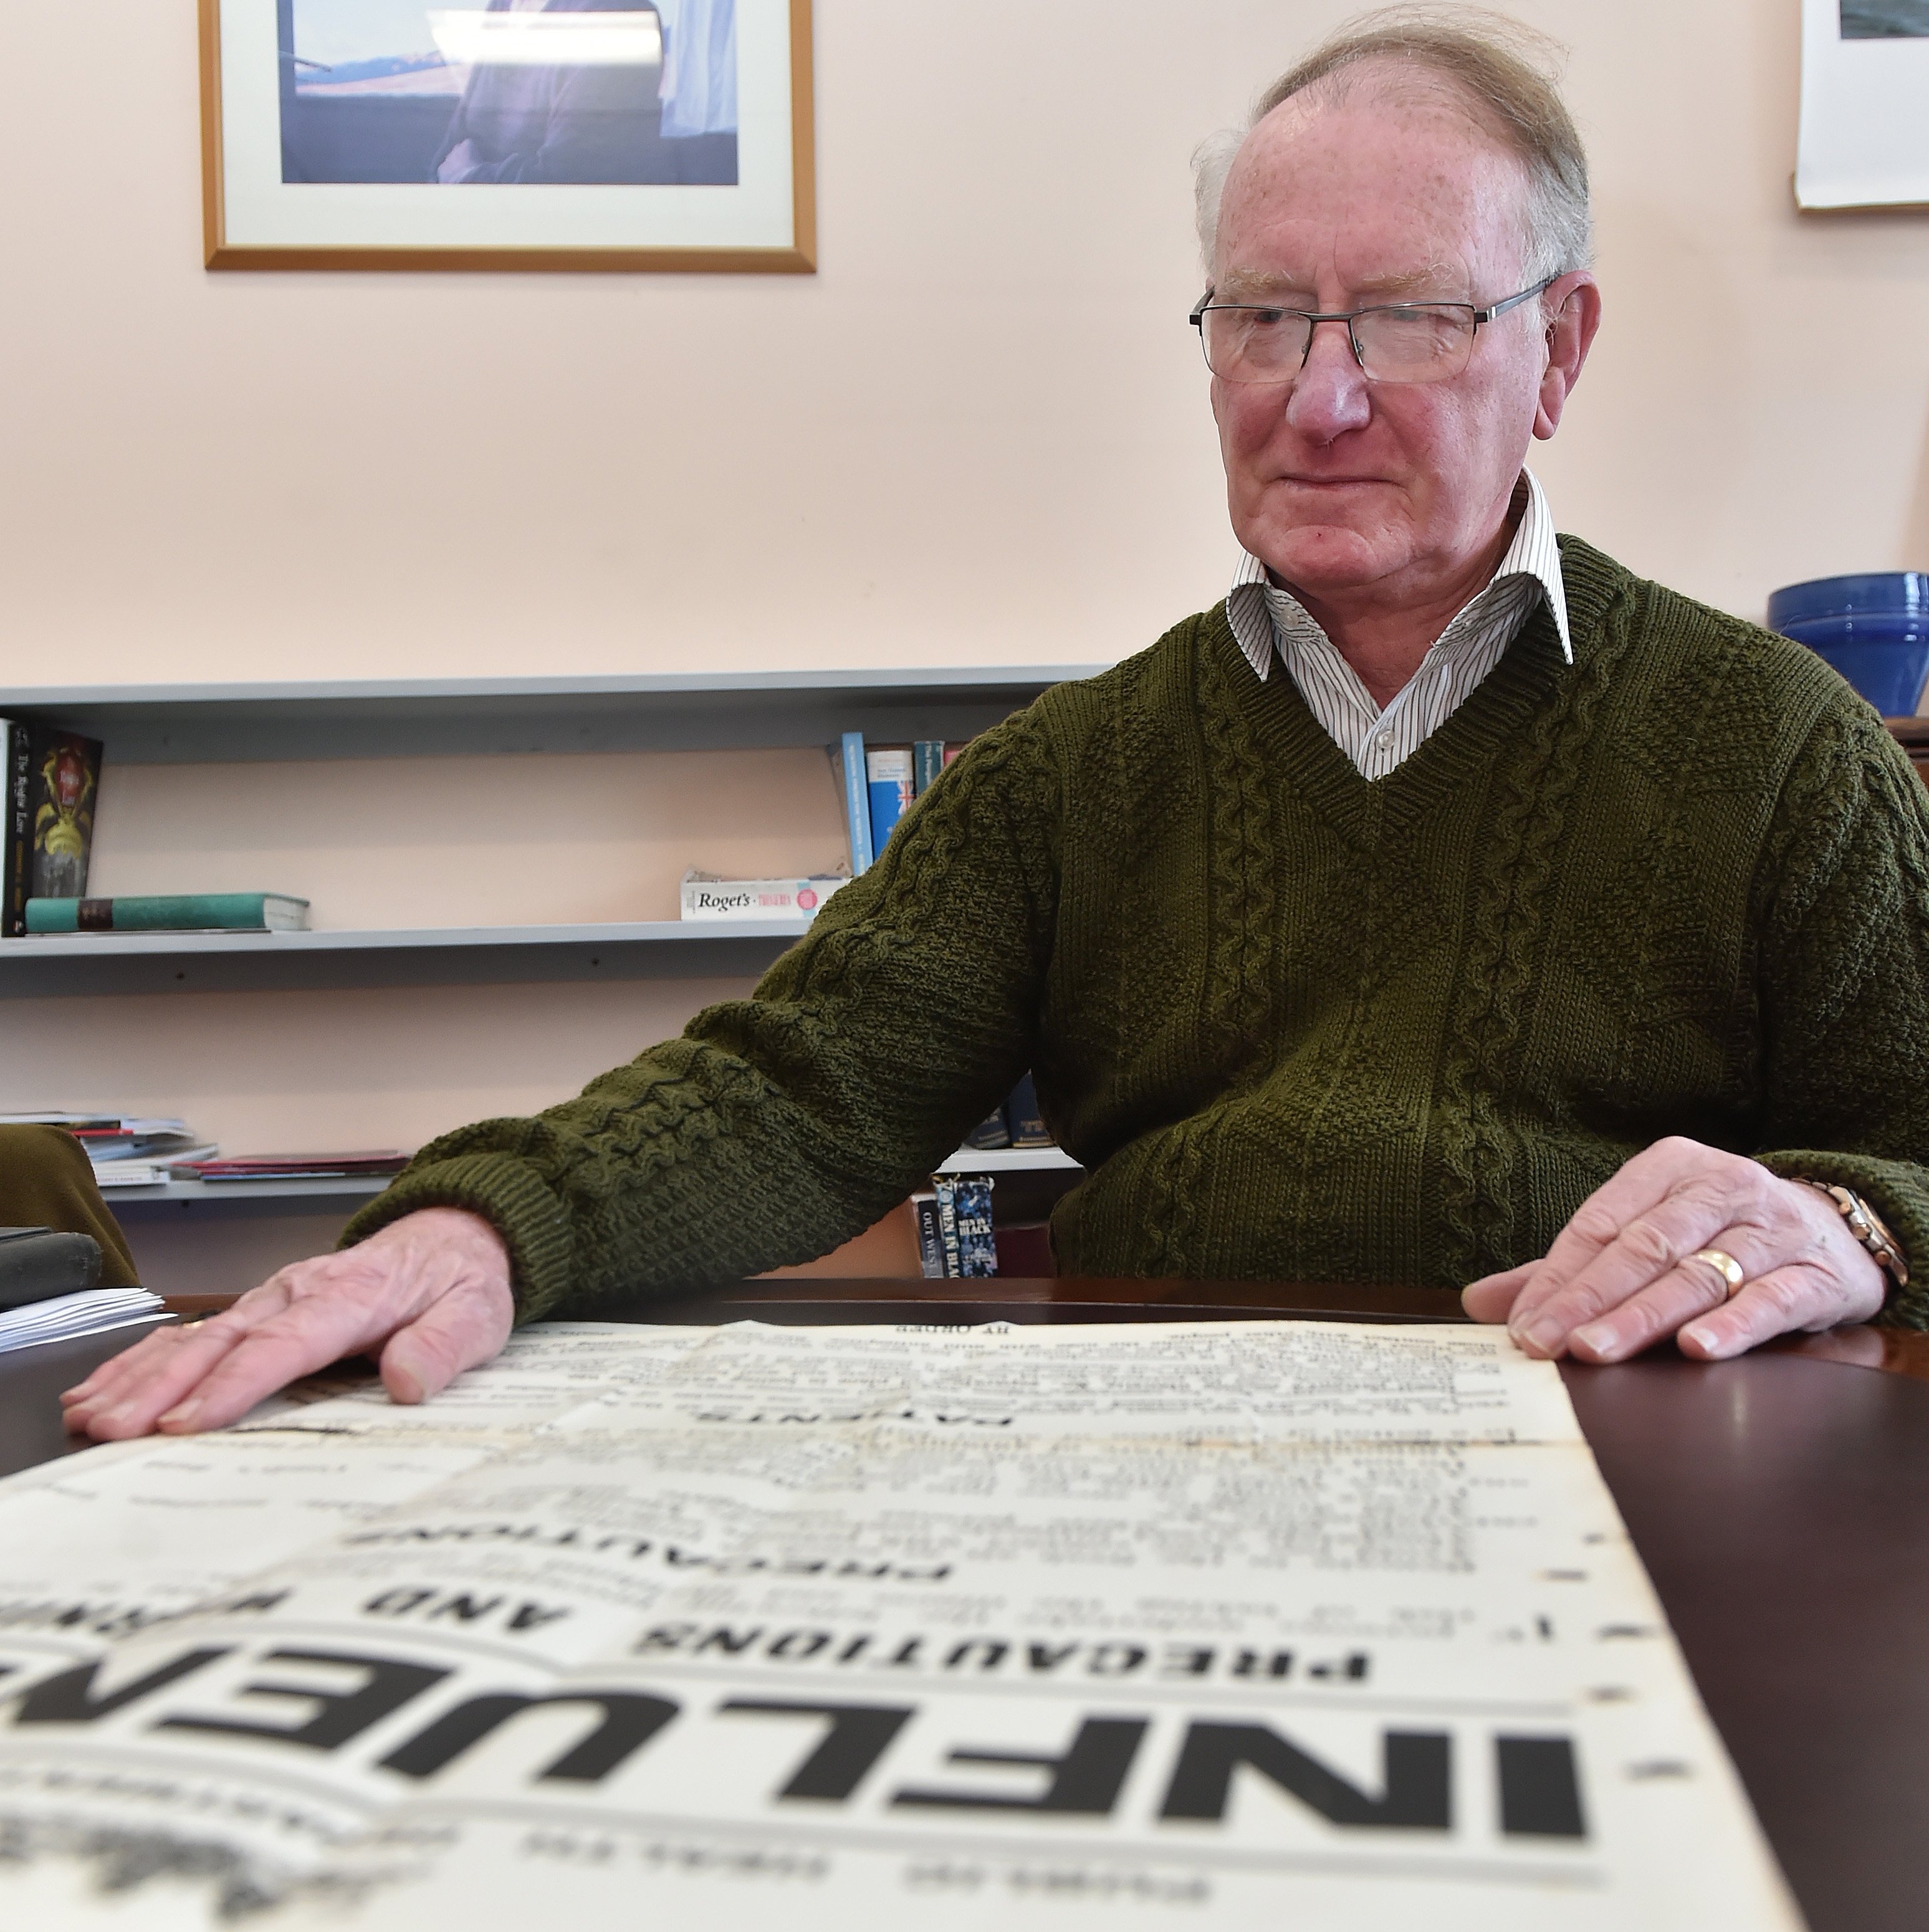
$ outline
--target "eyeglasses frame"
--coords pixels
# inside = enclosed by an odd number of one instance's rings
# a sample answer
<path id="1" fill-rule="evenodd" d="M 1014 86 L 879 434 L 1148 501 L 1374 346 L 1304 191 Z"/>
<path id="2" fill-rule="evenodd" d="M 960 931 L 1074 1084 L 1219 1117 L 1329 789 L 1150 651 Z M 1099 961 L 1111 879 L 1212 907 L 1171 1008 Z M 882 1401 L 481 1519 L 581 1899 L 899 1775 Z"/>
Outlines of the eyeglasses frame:
<path id="1" fill-rule="evenodd" d="M 1302 371 L 1310 356 L 1316 326 L 1324 322 L 1344 322 L 1356 364 L 1370 382 L 1414 380 L 1374 377 L 1367 371 L 1354 326 L 1358 318 L 1366 314 L 1413 310 L 1448 308 L 1462 310 L 1470 316 L 1474 336 L 1479 328 L 1541 293 L 1562 278 L 1556 273 L 1535 285 L 1486 307 L 1453 302 L 1425 302 L 1371 304 L 1355 310 L 1327 313 L 1297 310 L 1276 303 L 1215 303 L 1214 290 L 1210 286 L 1189 314 L 1189 321 L 1198 332 L 1204 355 L 1204 316 L 1210 310 L 1253 310 L 1299 316 L 1309 323 L 1306 346 L 1299 369 Z M 1254 387 L 1265 381 L 1288 382 L 1296 379 L 1298 370 L 1289 375 L 1256 380 Z"/>

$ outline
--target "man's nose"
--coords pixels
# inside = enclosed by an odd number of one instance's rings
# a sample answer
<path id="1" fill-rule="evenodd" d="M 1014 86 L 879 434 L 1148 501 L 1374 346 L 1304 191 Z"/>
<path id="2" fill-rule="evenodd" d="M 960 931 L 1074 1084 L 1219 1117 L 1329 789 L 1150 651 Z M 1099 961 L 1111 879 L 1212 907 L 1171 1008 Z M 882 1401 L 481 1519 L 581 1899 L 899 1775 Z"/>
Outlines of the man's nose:
<path id="1" fill-rule="evenodd" d="M 1370 418 L 1371 406 L 1366 378 L 1354 354 L 1348 325 L 1342 321 L 1314 324 L 1306 360 L 1293 385 L 1286 411 L 1288 423 L 1298 433 L 1316 442 L 1330 442 L 1346 431 L 1363 427 Z"/>

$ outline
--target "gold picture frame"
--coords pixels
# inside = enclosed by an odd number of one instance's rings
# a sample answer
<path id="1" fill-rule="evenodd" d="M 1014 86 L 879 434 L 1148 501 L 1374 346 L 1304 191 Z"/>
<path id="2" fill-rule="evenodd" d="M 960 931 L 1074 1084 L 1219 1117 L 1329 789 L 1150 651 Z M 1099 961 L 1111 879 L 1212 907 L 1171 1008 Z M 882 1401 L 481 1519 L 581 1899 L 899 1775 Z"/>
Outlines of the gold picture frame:
<path id="1" fill-rule="evenodd" d="M 284 23 L 290 15 L 274 0 L 199 0 L 205 264 L 211 270 L 814 273 L 816 264 L 812 0 L 743 0 L 758 43 L 734 42 L 738 58 L 749 52 L 766 112 L 736 180 L 724 188 L 632 184 L 493 188 L 454 199 L 431 179 L 400 185 L 364 182 L 327 197 L 324 236 L 290 198 L 278 124 L 270 144 L 259 75 L 237 76 L 224 62 L 224 27 L 230 56 L 244 37 L 252 67 L 260 67 L 262 9 Z M 512 216 L 509 238 L 476 236 L 498 207 Z M 281 98 L 282 39 L 268 43 L 275 100 Z M 564 219 L 556 240 L 530 238 L 550 210 Z M 446 243 L 431 233 L 441 208 L 462 220 Z M 644 231 L 667 225 L 677 232 L 661 240 Z M 602 223 L 613 239 L 585 239 Z"/>

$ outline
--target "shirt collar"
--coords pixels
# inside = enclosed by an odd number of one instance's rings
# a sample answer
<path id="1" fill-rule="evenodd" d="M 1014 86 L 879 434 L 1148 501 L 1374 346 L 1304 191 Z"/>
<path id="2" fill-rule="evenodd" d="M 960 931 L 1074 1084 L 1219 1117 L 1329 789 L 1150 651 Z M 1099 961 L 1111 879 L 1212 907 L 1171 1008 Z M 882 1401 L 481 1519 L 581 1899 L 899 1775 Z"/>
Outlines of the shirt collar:
<path id="1" fill-rule="evenodd" d="M 1512 578 L 1528 579 L 1538 585 L 1546 603 L 1564 662 L 1571 666 L 1574 658 L 1556 531 L 1545 494 L 1532 471 L 1523 467 L 1515 500 L 1526 494 L 1516 532 L 1494 574 L 1482 592 Z M 1256 556 L 1244 551 L 1233 583 L 1233 592 L 1247 592 L 1237 600 L 1244 604 L 1255 590 L 1263 590 L 1270 581 L 1265 566 Z M 1264 632 L 1264 657 L 1253 665 L 1263 680 L 1270 664 L 1270 623 Z M 1260 637 L 1256 626 L 1234 625 L 1249 657 L 1254 656 L 1254 648 L 1246 644 L 1246 632 Z"/>

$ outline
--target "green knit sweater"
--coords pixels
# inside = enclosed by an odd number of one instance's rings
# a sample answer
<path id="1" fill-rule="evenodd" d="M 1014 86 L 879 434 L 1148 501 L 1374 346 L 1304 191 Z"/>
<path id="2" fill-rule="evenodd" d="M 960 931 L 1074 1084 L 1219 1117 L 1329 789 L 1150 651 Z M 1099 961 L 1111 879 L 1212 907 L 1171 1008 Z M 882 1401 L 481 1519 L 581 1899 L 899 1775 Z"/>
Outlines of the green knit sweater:
<path id="1" fill-rule="evenodd" d="M 345 1240 L 431 1204 L 477 1210 L 506 1238 L 524 1318 L 743 1276 L 824 1253 L 902 1200 L 1029 1066 L 1057 1137 L 1090 1172 L 1053 1216 L 1061 1273 L 1370 1281 L 1438 1288 L 1444 1312 L 1468 1280 L 1541 1255 L 1583 1198 L 1645 1145 L 1676 1132 L 1864 1192 L 1929 1275 L 1929 796 L 1869 708 L 1807 650 L 1640 580 L 1582 542 L 1562 539 L 1574 664 L 1564 664 L 1544 607 L 1454 716 L 1390 776 L 1364 780 L 1313 718 L 1288 676 L 1256 678 L 1216 607 L 1107 674 L 1058 688 L 974 743 L 910 811 L 872 868 L 837 895 L 758 987 L 538 1118 L 483 1121 L 440 1138 L 349 1226 Z M 1929 1298 L 1910 1291 L 1888 1318 L 1929 1326 Z"/>

